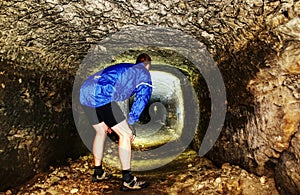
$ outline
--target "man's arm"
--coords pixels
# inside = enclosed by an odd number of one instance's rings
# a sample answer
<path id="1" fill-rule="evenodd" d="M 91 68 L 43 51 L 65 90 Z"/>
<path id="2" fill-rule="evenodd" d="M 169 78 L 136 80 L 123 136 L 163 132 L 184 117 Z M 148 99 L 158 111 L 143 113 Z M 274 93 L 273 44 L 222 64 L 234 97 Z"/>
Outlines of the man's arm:
<path id="1" fill-rule="evenodd" d="M 137 121 L 139 120 L 140 115 L 144 109 L 148 102 L 151 96 L 152 92 L 152 87 L 151 82 L 147 83 L 141 83 L 138 87 L 136 91 L 135 99 L 131 108 L 128 119 L 128 124 L 132 125 Z"/>

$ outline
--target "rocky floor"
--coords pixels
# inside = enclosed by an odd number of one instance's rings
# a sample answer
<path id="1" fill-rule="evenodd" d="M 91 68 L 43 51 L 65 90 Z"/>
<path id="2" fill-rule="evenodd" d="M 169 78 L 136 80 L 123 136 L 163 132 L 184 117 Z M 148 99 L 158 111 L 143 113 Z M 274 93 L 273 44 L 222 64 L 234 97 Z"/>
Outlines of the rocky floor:
<path id="1" fill-rule="evenodd" d="M 156 194 L 154 195 L 163 194 L 227 194 L 234 195 L 238 194 L 249 195 L 274 195 L 278 194 L 273 178 L 261 177 L 251 174 L 241 168 L 227 164 L 223 164 L 220 168 L 215 166 L 207 159 L 199 157 L 195 151 L 191 150 L 187 150 L 175 160 L 163 167 L 151 171 L 141 172 L 133 172 L 136 176 L 150 181 L 150 186 L 140 191 L 130 192 L 121 192 L 119 189 L 121 175 L 119 170 L 105 166 L 107 170 L 113 173 L 113 177 L 111 180 L 99 183 L 91 183 L 93 155 L 84 156 L 76 160 L 70 160 L 68 165 L 57 167 L 51 167 L 49 173 L 41 173 L 34 179 L 17 190 L 15 189 L 8 190 L 2 194 L 34 195 L 37 194 L 41 195 L 68 194 Z"/>

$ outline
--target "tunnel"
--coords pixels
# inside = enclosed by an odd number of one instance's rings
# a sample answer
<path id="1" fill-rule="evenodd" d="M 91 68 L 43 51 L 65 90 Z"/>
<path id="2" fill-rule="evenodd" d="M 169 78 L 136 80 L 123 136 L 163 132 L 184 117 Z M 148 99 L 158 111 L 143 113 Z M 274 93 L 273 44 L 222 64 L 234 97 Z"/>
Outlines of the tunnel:
<path id="1" fill-rule="evenodd" d="M 153 68 L 151 74 L 155 88 L 152 96 L 137 125 L 138 135 L 133 145 L 133 164 L 137 171 L 147 172 L 157 168 L 162 174 L 167 171 L 157 167 L 180 162 L 182 152 L 187 155 L 187 148 L 197 154 L 197 158 L 188 162 L 187 167 L 177 167 L 178 170 L 186 170 L 190 175 L 181 176 L 187 180 L 192 179 L 195 171 L 207 169 L 204 165 L 188 172 L 188 168 L 194 168 L 195 159 L 208 159 L 220 170 L 237 170 L 236 165 L 242 169 L 240 179 L 235 185 L 240 185 L 249 173 L 258 178 L 261 191 L 266 181 L 274 180 L 277 193 L 282 194 L 300 194 L 299 142 L 300 114 L 299 75 L 300 71 L 299 60 L 299 1 L 219 1 L 215 0 L 209 1 L 140 1 L 64 0 L 36 0 L 16 1 L 3 0 L 0 4 L 0 59 L 0 121 L 1 125 L 0 138 L 0 192 L 15 192 L 38 175 L 68 163 L 69 159 L 83 159 L 85 155 L 90 154 L 91 140 L 94 131 L 86 125 L 85 117 L 78 106 L 75 92 L 84 78 L 92 72 L 113 64 L 126 61 L 132 63 L 138 53 L 146 52 L 153 56 Z M 116 158 L 116 139 L 111 137 L 107 144 L 113 146 L 107 152 L 105 162 L 112 165 Z M 224 192 L 225 187 L 221 185 L 222 175 L 216 168 L 209 175 L 215 175 L 214 183 L 218 184 Z M 198 193 L 205 189 L 203 182 L 185 188 Z M 120 103 L 125 113 L 129 109 L 133 100 Z M 237 188 L 229 187 L 226 182 L 226 191 L 237 192 Z M 167 176 L 158 180 L 162 184 L 166 182 Z M 160 157 L 156 157 L 151 151 L 157 151 Z M 221 87 L 224 83 L 226 95 Z M 174 184 L 172 189 L 180 189 Z M 218 78 L 223 78 L 220 85 Z M 171 176 L 177 173 L 169 172 Z"/>
<path id="2" fill-rule="evenodd" d="M 167 72 L 159 71 L 155 70 L 155 65 L 153 65 L 153 71 L 151 71 L 151 76 L 154 88 L 153 89 L 153 93 L 150 100 L 148 105 L 145 109 L 141 116 L 140 121 L 141 125 L 137 130 L 137 145 L 144 145 L 145 148 L 149 148 L 157 146 L 162 145 L 174 139 L 182 134 L 183 114 L 183 96 L 180 81 L 177 77 Z"/>
<path id="3" fill-rule="evenodd" d="M 139 53 L 147 52 L 152 58 L 152 63 L 150 73 L 153 87 L 151 97 L 146 107 L 143 111 L 138 122 L 135 126 L 138 135 L 132 145 L 133 151 L 133 163 L 137 166 L 133 166 L 132 170 L 139 171 L 151 170 L 162 166 L 170 162 L 180 155 L 189 146 L 196 134 L 198 127 L 199 114 L 200 110 L 199 105 L 200 98 L 197 97 L 194 86 L 199 86 L 201 83 L 193 83 L 192 77 L 196 75 L 201 78 L 200 71 L 192 67 L 192 71 L 182 69 L 194 65 L 183 56 L 174 51 L 167 49 L 159 49 L 156 47 L 151 47 L 144 49 L 132 49 L 113 57 L 109 63 L 101 63 L 102 59 L 107 59 L 96 48 L 88 52 L 93 54 L 86 57 L 80 67 L 75 80 L 73 90 L 73 114 L 75 118 L 75 123 L 80 136 L 87 148 L 91 151 L 95 132 L 88 122 L 86 116 L 82 110 L 78 98 L 78 90 L 85 77 L 83 76 L 99 70 L 112 64 L 124 61 L 134 63 L 132 56 L 136 56 Z M 108 157 L 104 161 L 111 165 L 120 168 L 119 162 L 115 160 L 118 156 L 118 150 L 115 150 L 114 155 L 104 155 Z M 131 99 L 118 103 L 127 116 L 135 97 L 131 97 Z M 109 135 L 111 139 L 110 146 L 113 147 L 112 142 L 117 142 L 118 138 L 116 134 Z M 120 46 L 110 46 L 106 49 L 105 56 L 108 52 L 109 48 L 115 48 Z M 171 63 L 165 59 L 171 59 L 181 64 Z M 205 82 L 202 80 L 202 85 L 205 86 Z M 99 45 L 106 47 L 105 43 Z M 164 60 L 160 55 L 164 54 Z M 97 56 L 98 61 L 93 58 Z"/>

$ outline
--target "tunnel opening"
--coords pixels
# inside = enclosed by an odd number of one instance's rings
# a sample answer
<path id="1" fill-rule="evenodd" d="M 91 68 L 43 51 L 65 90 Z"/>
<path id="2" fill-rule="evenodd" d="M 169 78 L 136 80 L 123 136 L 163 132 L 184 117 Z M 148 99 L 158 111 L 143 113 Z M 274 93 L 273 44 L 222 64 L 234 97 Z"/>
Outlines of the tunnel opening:
<path id="1" fill-rule="evenodd" d="M 171 68 L 168 70 L 164 67 L 164 71 L 160 70 L 156 70 L 155 66 L 160 66 L 158 65 L 153 65 L 153 68 L 150 72 L 152 78 L 153 88 L 151 99 L 142 113 L 139 122 L 136 124 L 137 128 L 137 137 L 134 143 L 133 142 L 133 147 L 148 149 L 158 147 L 170 141 L 172 141 L 178 138 L 182 132 L 184 106 L 183 103 L 183 97 L 180 80 L 170 72 Z M 133 101 L 134 97 L 130 100 Z"/>
<path id="2" fill-rule="evenodd" d="M 181 135 L 185 117 L 184 105 L 193 102 L 196 107 L 200 106 L 196 112 L 202 117 L 197 118 L 198 122 L 198 126 L 192 130 L 195 134 L 191 144 L 192 148 L 197 150 L 206 132 L 209 123 L 211 112 L 211 103 L 209 91 L 206 83 L 200 72 L 191 61 L 184 56 L 173 50 L 165 48 L 149 47 L 132 49 L 128 50 L 116 56 L 113 56 L 111 61 L 107 63 L 99 65 L 88 70 L 90 74 L 110 65 L 126 62 L 135 63 L 135 57 L 141 53 L 148 53 L 152 59 L 152 66 L 150 72 L 154 86 L 152 95 L 147 106 L 143 111 L 137 124 L 137 137 L 132 147 L 137 150 L 145 150 L 158 147 L 170 141 L 177 139 Z M 135 97 L 133 97 L 127 101 L 118 103 L 125 113 L 128 112 Z M 193 90 L 195 94 L 192 100 L 182 100 L 185 95 L 184 90 Z M 112 134 L 110 137 L 112 141 L 117 142 L 118 138 L 116 134 Z M 91 141 L 84 141 L 89 149 L 91 147 Z M 89 134 L 93 134 L 93 130 L 89 130 Z M 90 128 L 86 124 L 85 129 Z"/>
<path id="3" fill-rule="evenodd" d="M 152 59 L 152 66 L 150 72 L 153 84 L 153 92 L 150 100 L 147 106 L 142 113 L 139 121 L 135 125 L 137 132 L 137 136 L 132 145 L 133 152 L 137 152 L 133 156 L 132 162 L 135 170 L 146 169 L 152 169 L 168 163 L 174 159 L 187 148 L 195 149 L 194 145 L 200 145 L 207 128 L 210 118 L 210 110 L 211 108 L 209 91 L 205 81 L 200 72 L 187 58 L 173 50 L 164 48 L 148 47 L 128 50 L 117 56 L 113 56 L 111 62 L 96 67 L 98 70 L 113 64 L 125 62 L 134 63 L 135 57 L 141 53 L 146 53 L 150 55 Z M 113 142 L 118 142 L 118 138 L 114 134 L 107 145 L 108 151 L 105 152 L 104 161 L 112 166 L 119 167 L 117 144 Z M 124 112 L 128 113 L 133 101 L 134 97 L 127 101 L 118 103 Z M 93 141 L 90 140 L 87 145 L 90 149 Z M 91 127 L 88 131 L 93 134 Z M 89 128 L 87 124 L 84 129 Z M 189 128 L 190 124 L 194 128 Z M 140 154 L 140 152 L 145 152 L 145 154 Z M 83 132 L 86 136 L 87 131 Z M 159 149 L 158 153 L 154 152 Z"/>

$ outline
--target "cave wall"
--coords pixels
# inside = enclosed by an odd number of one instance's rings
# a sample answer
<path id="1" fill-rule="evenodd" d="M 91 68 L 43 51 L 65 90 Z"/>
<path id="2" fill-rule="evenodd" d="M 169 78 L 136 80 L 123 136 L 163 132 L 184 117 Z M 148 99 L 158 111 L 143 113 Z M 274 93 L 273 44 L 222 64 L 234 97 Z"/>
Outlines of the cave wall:
<path id="1" fill-rule="evenodd" d="M 68 99 L 64 98 L 71 94 L 72 84 L 72 77 L 66 72 L 58 72 L 54 73 L 48 72 L 38 72 L 17 67 L 1 62 L 0 70 L 1 74 L 0 81 L 1 85 L 0 102 L 0 119 L 1 123 L 0 140 L 0 164 L 1 168 L 0 175 L 0 189 L 3 190 L 9 187 L 14 187 L 30 179 L 36 174 L 42 171 L 47 171 L 50 165 L 54 166 L 57 163 L 65 163 L 69 158 L 78 156 L 87 152 L 77 134 L 75 126 L 72 120 L 72 108 Z"/>
<path id="2" fill-rule="evenodd" d="M 47 150 L 54 150 L 55 144 L 47 144 L 53 138 L 76 134 L 71 115 L 71 93 L 72 79 L 82 59 L 90 47 L 110 34 L 119 31 L 122 27 L 130 25 L 156 25 L 179 29 L 205 44 L 217 63 L 223 76 L 227 91 L 228 109 L 225 124 L 219 139 L 207 156 L 218 163 L 228 162 L 239 165 L 257 174 L 275 174 L 277 183 L 282 193 L 299 194 L 299 114 L 299 11 L 300 5 L 299 1 L 287 0 L 259 1 L 255 0 L 237 1 L 230 0 L 226 1 L 185 1 L 181 0 L 169 1 L 140 1 L 64 0 L 29 0 L 25 1 L 11 0 L 2 0 L 0 4 L 0 26 L 1 88 L 0 94 L 1 98 L 1 153 L 15 158 L 1 158 L 0 164 L 2 177 L 18 173 L 18 163 L 10 168 L 6 168 L 8 163 L 17 158 L 24 160 L 23 167 L 35 167 L 37 159 L 47 164 L 51 158 L 43 158 Z M 30 177 L 40 166 L 24 173 L 23 178 Z M 25 145 L 27 149 L 15 149 L 16 142 L 20 145 Z M 13 184 L 1 183 L 1 189 Z M 44 92 L 39 91 L 41 86 L 46 86 Z M 193 144 L 196 150 L 200 145 Z M 61 136 L 60 132 L 68 132 Z M 16 131 L 11 131 L 14 127 Z"/>
<path id="3" fill-rule="evenodd" d="M 300 38 L 299 30 L 300 24 L 300 17 L 291 20 L 285 24 L 278 27 L 274 31 L 283 45 L 282 49 L 278 54 L 278 58 L 266 60 L 267 69 L 260 70 L 255 79 L 251 80 L 248 86 L 250 91 L 255 94 L 255 103 L 254 112 L 255 116 L 249 118 L 247 126 L 248 131 L 248 141 L 249 147 L 253 152 L 253 156 L 259 167 L 262 167 L 271 162 L 275 169 L 275 175 L 279 189 L 288 194 L 300 194 L 300 178 L 299 173 L 300 163 L 299 152 L 300 146 L 299 142 L 300 118 L 300 48 L 299 44 Z M 282 181 L 288 182 L 291 186 L 286 189 Z M 256 139 L 259 135 L 263 139 Z"/>
<path id="4" fill-rule="evenodd" d="M 299 194 L 299 141 L 300 115 L 299 87 L 300 85 L 299 74 L 300 69 L 299 30 L 300 19 L 297 17 L 285 22 L 273 29 L 266 28 L 277 38 L 271 36 L 267 37 L 274 39 L 270 43 L 258 41 L 249 44 L 248 49 L 239 51 L 239 58 L 238 62 L 242 65 L 247 64 L 255 64 L 258 69 L 247 70 L 246 74 L 242 78 L 248 78 L 251 73 L 256 73 L 244 82 L 237 83 L 246 91 L 241 94 L 242 90 L 228 91 L 236 94 L 228 95 L 228 111 L 224 129 L 220 138 L 208 155 L 211 158 L 220 163 L 227 161 L 238 164 L 243 167 L 259 175 L 264 175 L 275 176 L 278 189 L 283 194 Z M 226 154 L 222 157 L 216 153 Z"/>

